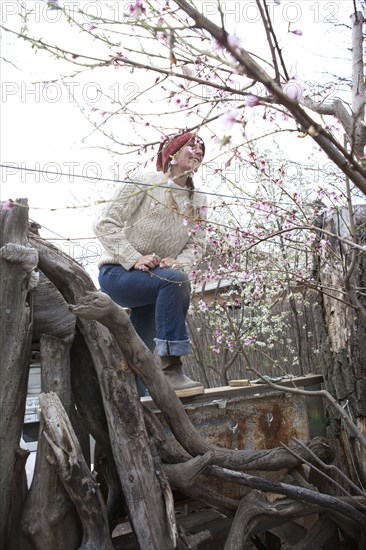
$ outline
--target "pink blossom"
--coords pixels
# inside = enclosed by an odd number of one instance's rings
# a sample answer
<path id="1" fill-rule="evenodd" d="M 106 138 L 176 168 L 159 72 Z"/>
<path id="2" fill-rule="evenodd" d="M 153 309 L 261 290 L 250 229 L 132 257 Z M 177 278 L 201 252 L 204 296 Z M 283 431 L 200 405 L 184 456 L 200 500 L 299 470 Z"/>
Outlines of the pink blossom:
<path id="1" fill-rule="evenodd" d="M 208 311 L 208 307 L 206 303 L 201 299 L 199 302 L 198 306 L 200 310 L 200 311 L 204 312 Z"/>
<path id="2" fill-rule="evenodd" d="M 282 229 L 284 230 L 288 230 L 293 228 L 293 223 L 291 221 L 287 220 L 285 220 L 282 224 Z"/>
<path id="3" fill-rule="evenodd" d="M 230 47 L 235 50 L 240 48 L 240 42 L 239 38 L 235 35 L 228 35 L 227 40 L 227 42 Z"/>
<path id="4" fill-rule="evenodd" d="M 226 112 L 221 118 L 222 126 L 224 130 L 230 130 L 235 123 L 239 121 L 238 119 L 239 111 L 238 109 L 233 109 L 231 110 Z"/>
<path id="5" fill-rule="evenodd" d="M 304 35 L 303 34 L 303 31 L 299 29 L 295 29 L 297 30 L 289 31 L 290 32 L 295 35 L 300 36 Z"/>
<path id="6" fill-rule="evenodd" d="M 324 253 L 326 249 L 329 245 L 330 244 L 328 240 L 324 239 L 321 239 L 319 242 L 319 249 L 321 253 Z"/>
<path id="7" fill-rule="evenodd" d="M 254 336 L 247 336 L 242 339 L 242 344 L 245 346 L 249 346 L 254 344 L 255 342 L 256 344 L 257 338 Z"/>
<path id="8" fill-rule="evenodd" d="M 283 86 L 283 91 L 287 96 L 290 99 L 295 101 L 299 101 L 301 100 L 303 96 L 304 88 L 302 84 L 294 79 L 293 79 L 289 81 Z"/>
<path id="9" fill-rule="evenodd" d="M 246 102 L 246 105 L 251 108 L 262 104 L 261 100 L 257 96 L 253 95 L 248 95 Z"/>
<path id="10" fill-rule="evenodd" d="M 97 29 L 97 26 L 93 24 L 88 24 L 86 27 L 89 32 L 91 32 L 96 29 Z"/>
<path id="11" fill-rule="evenodd" d="M 141 0 L 135 0 L 135 4 L 134 5 L 130 5 L 130 11 L 131 15 L 138 17 L 139 17 L 143 14 L 146 14 L 146 9 L 143 4 L 143 1 Z"/>
<path id="12" fill-rule="evenodd" d="M 211 41 L 212 46 L 215 51 L 222 51 L 224 49 L 223 45 L 216 39 L 214 37 Z"/>
<path id="13" fill-rule="evenodd" d="M 162 42 L 165 43 L 167 42 L 167 37 L 165 33 L 163 32 L 158 32 L 156 35 L 157 39 Z M 160 77 L 157 78 L 160 80 Z"/>
<path id="14" fill-rule="evenodd" d="M 2 209 L 5 210 L 10 210 L 18 204 L 11 199 L 8 200 L 3 203 L 2 204 Z"/>

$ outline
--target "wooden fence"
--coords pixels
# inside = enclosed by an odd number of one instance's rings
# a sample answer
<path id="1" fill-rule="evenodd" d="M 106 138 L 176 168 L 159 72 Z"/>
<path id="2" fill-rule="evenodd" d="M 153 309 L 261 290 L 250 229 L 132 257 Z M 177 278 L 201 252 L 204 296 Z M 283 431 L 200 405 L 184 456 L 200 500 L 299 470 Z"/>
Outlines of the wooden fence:
<path id="1" fill-rule="evenodd" d="M 246 359 L 239 353 L 232 352 L 224 349 L 217 353 L 213 350 L 215 324 L 210 322 L 210 311 L 202 312 L 196 308 L 189 314 L 188 325 L 193 347 L 193 355 L 185 357 L 185 365 L 190 375 L 200 379 L 206 387 L 215 387 L 228 385 L 229 380 L 238 379 L 257 379 L 258 375 L 247 369 L 251 367 L 261 374 L 276 377 L 288 375 L 299 376 L 321 373 L 321 367 L 319 359 L 319 353 L 322 343 L 321 331 L 323 326 L 319 321 L 322 315 L 316 292 L 302 288 L 297 291 L 291 304 L 287 298 L 273 308 L 273 314 L 284 313 L 286 321 L 287 329 L 268 351 L 265 346 L 260 348 L 255 346 L 246 348 Z M 244 313 L 238 308 L 231 311 L 234 325 Z M 263 334 L 259 339 L 265 344 L 266 338 Z"/>

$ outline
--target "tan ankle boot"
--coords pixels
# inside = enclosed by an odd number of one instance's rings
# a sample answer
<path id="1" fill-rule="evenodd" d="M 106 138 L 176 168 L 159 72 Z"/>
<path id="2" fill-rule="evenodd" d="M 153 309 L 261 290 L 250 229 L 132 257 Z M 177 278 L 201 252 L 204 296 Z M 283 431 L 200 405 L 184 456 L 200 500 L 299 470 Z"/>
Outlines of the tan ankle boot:
<path id="1" fill-rule="evenodd" d="M 193 381 L 183 373 L 181 357 L 177 356 L 161 356 L 160 358 L 164 374 L 174 389 L 176 394 L 180 397 L 198 395 L 204 393 L 204 388 L 200 382 Z"/>

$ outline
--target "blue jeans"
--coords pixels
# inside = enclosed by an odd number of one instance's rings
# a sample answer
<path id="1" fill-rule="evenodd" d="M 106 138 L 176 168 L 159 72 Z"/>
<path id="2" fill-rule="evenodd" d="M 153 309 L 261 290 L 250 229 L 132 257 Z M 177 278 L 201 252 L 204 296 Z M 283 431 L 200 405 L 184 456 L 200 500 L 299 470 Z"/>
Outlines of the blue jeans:
<path id="1" fill-rule="evenodd" d="M 110 296 L 118 305 L 131 309 L 130 319 L 137 333 L 150 350 L 153 351 L 155 347 L 159 356 L 173 355 L 178 356 L 190 354 L 191 350 L 187 329 L 185 321 L 190 301 L 190 285 L 188 277 L 184 272 L 170 268 L 163 268 L 157 267 L 147 272 L 133 269 L 128 271 L 120 265 L 108 264 L 101 267 L 99 274 L 99 281 L 101 290 Z"/>

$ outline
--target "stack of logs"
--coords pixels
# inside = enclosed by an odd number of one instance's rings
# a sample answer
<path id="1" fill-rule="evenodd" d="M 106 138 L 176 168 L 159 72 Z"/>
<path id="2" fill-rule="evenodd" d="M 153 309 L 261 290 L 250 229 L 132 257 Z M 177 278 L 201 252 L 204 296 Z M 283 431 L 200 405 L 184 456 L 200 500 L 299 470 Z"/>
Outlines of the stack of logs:
<path id="1" fill-rule="evenodd" d="M 34 229 L 28 234 L 27 200 L 20 199 L 15 207 L 1 213 L 2 298 L 4 321 L 2 325 L 3 348 L 1 374 L 1 436 L 2 460 L 1 483 L 1 547 L 8 549 L 113 549 L 111 533 L 119 517 L 129 517 L 139 549 L 197 548 L 211 535 L 206 530 L 192 535 L 184 529 L 175 515 L 173 489 L 233 519 L 224 549 L 259 547 L 261 534 L 282 525 L 283 541 L 297 539 L 292 548 L 319 548 L 329 540 L 341 540 L 353 549 L 366 538 L 366 494 L 356 487 L 348 487 L 354 496 L 336 496 L 322 492 L 306 478 L 302 464 L 316 464 L 321 471 L 332 459 L 332 450 L 324 439 L 317 438 L 289 449 L 283 447 L 267 450 L 231 450 L 210 445 L 193 427 L 180 401 L 164 377 L 154 357 L 137 336 L 125 311 L 97 290 L 86 272 L 79 264 L 40 237 Z M 27 452 L 19 448 L 26 399 L 28 368 L 32 349 L 33 315 L 39 275 L 49 288 L 49 305 L 57 302 L 57 334 L 48 334 L 46 321 L 39 323 L 42 380 L 40 437 L 32 486 L 27 490 L 24 468 Z M 179 450 L 169 444 L 165 431 L 154 413 L 142 404 L 136 388 L 136 374 L 141 378 L 179 445 Z M 248 492 L 240 501 L 227 497 L 224 490 L 219 493 L 210 482 L 214 478 L 245 486 Z M 89 434 L 95 439 L 98 449 L 98 480 L 90 469 Z M 309 530 L 295 531 L 293 520 L 316 514 L 316 519 Z M 271 481 L 259 473 L 283 469 L 287 471 L 287 482 Z M 267 493 L 277 493 L 278 499 L 266 500 Z M 103 478 L 103 492 L 98 482 Z"/>

